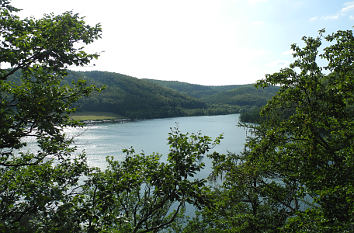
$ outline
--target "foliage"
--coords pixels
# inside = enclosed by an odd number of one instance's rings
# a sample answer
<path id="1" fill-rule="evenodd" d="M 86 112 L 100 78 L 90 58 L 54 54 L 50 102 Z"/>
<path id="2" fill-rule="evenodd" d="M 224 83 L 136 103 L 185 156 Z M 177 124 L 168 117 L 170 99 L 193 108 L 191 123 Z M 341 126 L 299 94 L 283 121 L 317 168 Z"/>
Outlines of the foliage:
<path id="1" fill-rule="evenodd" d="M 215 139 L 213 143 L 209 137 L 198 134 L 184 134 L 175 129 L 169 135 L 168 141 L 170 149 L 166 163 L 160 161 L 160 155 L 156 154 L 148 155 L 135 153 L 133 149 L 124 150 L 126 155 L 124 161 L 116 161 L 109 157 L 107 169 L 103 171 L 97 170 L 89 175 L 83 188 L 84 199 L 80 205 L 78 211 L 87 224 L 82 231 L 87 232 L 156 232 L 166 228 L 182 214 L 187 202 L 197 207 L 208 204 L 208 189 L 205 184 L 207 179 L 200 179 L 193 177 L 205 166 L 201 161 L 204 154 L 208 152 L 215 145 L 219 143 L 220 138 Z"/>
<path id="2" fill-rule="evenodd" d="M 240 114 L 240 121 L 246 123 L 260 123 L 261 119 L 260 112 L 262 108 L 262 107 L 253 106 L 253 107 L 247 109 L 243 109 Z"/>
<path id="3" fill-rule="evenodd" d="M 20 11 L 11 6 L 8 0 L 0 0 L 0 19 L 1 34 L 0 51 L 0 64 L 10 68 L 0 68 L 0 198 L 0 232 L 24 232 L 45 231 L 49 228 L 65 227 L 65 210 L 69 204 L 75 197 L 71 191 L 87 167 L 84 155 L 71 156 L 74 148 L 70 146 L 72 139 L 66 137 L 63 131 L 64 127 L 78 125 L 70 119 L 69 114 L 75 110 L 71 107 L 73 102 L 97 89 L 86 85 L 85 81 L 79 81 L 69 86 L 60 84 L 66 73 L 65 69 L 70 65 L 85 65 L 95 58 L 98 54 L 88 54 L 80 46 L 89 44 L 100 37 L 100 25 L 88 26 L 78 15 L 68 12 L 56 16 L 52 14 L 46 15 L 40 19 L 29 18 L 21 19 L 15 13 Z M 37 144 L 37 149 L 29 150 L 28 143 Z M 18 73 L 18 79 L 9 80 L 9 76 Z M 61 222 L 56 222 L 57 218 L 61 218 Z"/>
<path id="4" fill-rule="evenodd" d="M 352 30 L 335 32 L 325 37 L 322 30 L 317 38 L 304 37 L 305 46 L 301 48 L 296 45 L 292 45 L 295 60 L 290 67 L 268 76 L 257 83 L 261 87 L 280 85 L 280 90 L 268 103 L 261 112 L 263 119 L 259 125 L 246 125 L 252 134 L 248 139 L 243 153 L 239 155 L 231 154 L 214 157 L 214 168 L 213 177 L 223 176 L 222 186 L 215 189 L 215 205 L 211 208 L 206 208 L 186 227 L 185 232 L 194 232 L 198 228 L 205 232 L 353 232 L 353 205 L 354 191 L 353 186 L 354 118 L 353 110 L 354 100 L 353 55 L 354 44 Z M 318 55 L 323 38 L 327 41 L 323 53 Z M 327 62 L 322 68 L 318 64 L 318 56 Z"/>
<path id="5" fill-rule="evenodd" d="M 198 207 L 208 204 L 208 189 L 205 185 L 206 179 L 193 178 L 204 166 L 202 156 L 219 143 L 220 137 L 212 142 L 209 137 L 198 134 L 183 134 L 176 130 L 172 131 L 169 137 L 170 152 L 166 163 L 160 162 L 160 155 L 135 154 L 133 150 L 126 150 L 126 160 L 118 162 L 108 157 L 109 167 L 103 171 L 87 166 L 85 154 L 74 153 L 76 148 L 72 146 L 73 139 L 65 136 L 64 127 L 73 127 L 81 125 L 69 117 L 75 110 L 73 104 L 81 98 L 101 89 L 88 85 L 84 80 L 73 80 L 67 76 L 66 68 L 70 65 L 85 65 L 98 55 L 86 54 L 82 48 L 78 48 L 78 44 L 88 44 L 100 37 L 100 26 L 89 27 L 78 15 L 68 12 L 58 16 L 46 15 L 40 19 L 29 18 L 21 19 L 14 14 L 19 11 L 10 5 L 9 1 L 0 0 L 1 10 L 1 64 L 11 68 L 0 69 L 0 232 L 154 232 L 164 229 L 183 215 L 184 208 L 187 203 Z M 177 94 L 183 104 L 190 104 L 187 99 Z"/>

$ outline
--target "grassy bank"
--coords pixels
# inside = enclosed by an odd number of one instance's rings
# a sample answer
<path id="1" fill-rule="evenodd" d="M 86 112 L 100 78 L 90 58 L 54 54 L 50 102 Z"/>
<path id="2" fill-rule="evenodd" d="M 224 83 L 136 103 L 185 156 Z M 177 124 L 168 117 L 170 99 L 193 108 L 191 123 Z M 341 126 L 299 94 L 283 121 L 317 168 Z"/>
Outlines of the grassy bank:
<path id="1" fill-rule="evenodd" d="M 105 112 L 76 112 L 71 115 L 71 118 L 75 120 L 82 121 L 92 121 L 109 120 L 113 120 L 126 119 L 126 118 L 117 114 Z"/>

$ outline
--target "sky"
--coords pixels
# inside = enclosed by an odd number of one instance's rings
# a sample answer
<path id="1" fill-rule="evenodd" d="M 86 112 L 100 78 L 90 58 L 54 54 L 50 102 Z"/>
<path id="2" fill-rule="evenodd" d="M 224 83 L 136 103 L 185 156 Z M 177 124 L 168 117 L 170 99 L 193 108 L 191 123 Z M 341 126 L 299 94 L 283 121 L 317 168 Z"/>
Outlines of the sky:
<path id="1" fill-rule="evenodd" d="M 128 75 L 139 78 L 145 78 L 186 82 L 195 84 L 212 85 L 250 84 L 289 65 L 292 60 L 290 46 L 293 42 L 301 45 L 301 37 L 306 36 L 318 36 L 318 30 L 325 28 L 327 33 L 343 30 L 353 29 L 354 21 L 354 1 L 346 0 L 99 0 L 12 0 L 12 5 L 23 10 L 18 14 L 22 17 L 34 16 L 39 19 L 43 14 L 53 12 L 57 14 L 71 10 L 81 16 L 85 16 L 85 21 L 91 25 L 99 23 L 103 26 L 102 38 L 89 46 L 88 50 L 100 53 L 100 57 L 86 67 L 69 67 L 75 70 L 96 70 L 114 72 Z"/>

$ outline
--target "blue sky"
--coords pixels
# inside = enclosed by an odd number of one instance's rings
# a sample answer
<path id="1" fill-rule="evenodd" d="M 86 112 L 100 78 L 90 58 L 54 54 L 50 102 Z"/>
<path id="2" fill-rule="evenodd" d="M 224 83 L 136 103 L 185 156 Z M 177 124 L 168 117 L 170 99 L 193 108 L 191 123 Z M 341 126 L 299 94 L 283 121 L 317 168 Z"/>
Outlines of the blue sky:
<path id="1" fill-rule="evenodd" d="M 324 27 L 328 33 L 340 30 L 353 29 L 354 17 L 354 1 L 336 0 L 99 0 L 62 0 L 58 1 L 40 0 L 12 0 L 13 5 L 24 10 L 19 14 L 24 17 L 29 16 L 39 17 L 45 13 L 60 13 L 68 10 L 72 10 L 86 17 L 86 21 L 91 24 L 101 23 L 103 28 L 103 38 L 90 46 L 88 50 L 101 52 L 101 57 L 92 64 L 85 68 L 71 68 L 78 70 L 100 70 L 121 73 L 140 78 L 150 78 L 164 80 L 174 80 L 198 84 L 211 85 L 241 84 L 252 83 L 263 78 L 265 74 L 275 72 L 289 64 L 292 60 L 290 49 L 292 43 L 301 44 L 301 36 L 316 36 L 318 31 Z"/>

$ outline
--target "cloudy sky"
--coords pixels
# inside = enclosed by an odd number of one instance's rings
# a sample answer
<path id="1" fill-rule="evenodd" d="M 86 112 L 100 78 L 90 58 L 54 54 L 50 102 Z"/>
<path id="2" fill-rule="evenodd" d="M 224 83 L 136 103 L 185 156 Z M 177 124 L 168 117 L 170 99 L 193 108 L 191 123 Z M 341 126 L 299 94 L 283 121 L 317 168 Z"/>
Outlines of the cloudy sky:
<path id="1" fill-rule="evenodd" d="M 339 30 L 353 29 L 354 21 L 354 1 L 342 0 L 99 0 L 12 0 L 12 5 L 23 10 L 19 15 L 39 17 L 45 13 L 61 13 L 70 9 L 84 17 L 89 24 L 101 23 L 103 30 L 103 38 L 92 45 L 89 49 L 102 53 L 99 59 L 84 70 L 100 70 L 120 73 L 140 78 L 148 78 L 164 80 L 174 80 L 198 84 L 211 85 L 241 84 L 252 83 L 259 79 L 264 78 L 264 74 L 274 72 L 288 65 L 292 58 L 290 50 L 290 44 L 295 43 L 301 44 L 301 36 L 316 36 L 318 30 L 325 28 L 327 32 L 333 32 Z"/>

